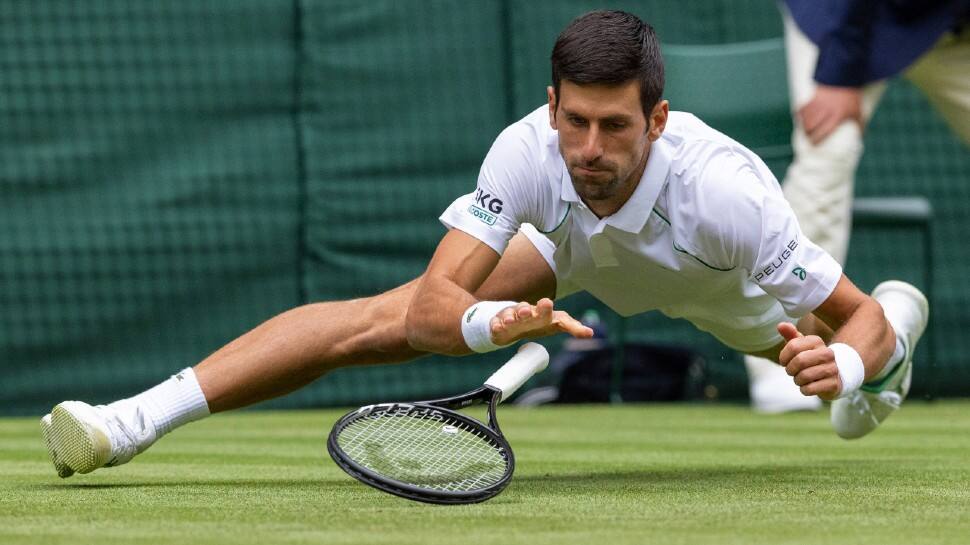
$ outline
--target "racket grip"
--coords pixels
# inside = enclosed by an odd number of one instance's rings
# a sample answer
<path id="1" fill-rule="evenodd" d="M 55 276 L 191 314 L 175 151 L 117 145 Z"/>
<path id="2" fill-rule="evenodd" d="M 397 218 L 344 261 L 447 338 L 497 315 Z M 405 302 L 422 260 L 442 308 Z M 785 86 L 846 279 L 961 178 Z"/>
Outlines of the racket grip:
<path id="1" fill-rule="evenodd" d="M 486 380 L 485 385 L 495 388 L 502 392 L 500 402 L 510 397 L 530 378 L 547 367 L 549 360 L 549 354 L 542 345 L 531 342 L 521 346 L 513 357 Z"/>

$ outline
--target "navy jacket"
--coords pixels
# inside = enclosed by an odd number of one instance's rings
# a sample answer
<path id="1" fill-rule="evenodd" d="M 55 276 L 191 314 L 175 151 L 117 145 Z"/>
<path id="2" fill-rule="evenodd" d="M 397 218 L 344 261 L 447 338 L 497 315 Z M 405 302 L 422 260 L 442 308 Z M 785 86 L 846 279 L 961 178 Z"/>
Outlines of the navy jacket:
<path id="1" fill-rule="evenodd" d="M 784 0 L 799 28 L 819 47 L 819 56 L 814 77 L 817 82 L 829 85 L 855 87 L 893 76 L 903 71 L 934 44 L 945 32 L 956 29 L 967 21 L 970 10 L 970 0 Z"/>

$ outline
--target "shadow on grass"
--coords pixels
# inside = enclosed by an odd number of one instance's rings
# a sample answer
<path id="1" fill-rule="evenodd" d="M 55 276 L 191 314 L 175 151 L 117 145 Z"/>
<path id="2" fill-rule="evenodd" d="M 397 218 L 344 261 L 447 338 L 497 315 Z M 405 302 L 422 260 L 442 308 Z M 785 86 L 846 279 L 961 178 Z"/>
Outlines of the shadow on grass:
<path id="1" fill-rule="evenodd" d="M 714 466 L 669 469 L 652 469 L 575 473 L 558 473 L 515 475 L 512 482 L 520 485 L 557 488 L 613 487 L 683 485 L 715 488 L 730 487 L 759 487 L 767 485 L 794 484 L 817 481 L 819 475 L 848 470 L 861 463 L 857 460 L 830 461 L 801 465 Z M 270 488 L 279 490 L 309 488 L 343 489 L 363 486 L 350 478 L 318 478 L 314 479 L 233 479 L 142 481 L 90 482 L 69 482 L 29 485 L 25 487 L 37 490 L 88 490 L 153 488 L 208 487 Z"/>
<path id="2" fill-rule="evenodd" d="M 513 478 L 513 482 L 564 486 L 633 485 L 640 486 L 644 485 L 691 484 L 709 486 L 713 488 L 727 486 L 744 486 L 757 487 L 769 483 L 776 484 L 787 483 L 791 484 L 818 480 L 819 475 L 842 471 L 849 471 L 863 463 L 857 460 L 833 461 L 829 460 L 824 463 L 813 463 L 802 465 L 767 464 L 752 466 L 711 466 L 688 468 L 645 469 L 641 470 L 580 473 L 558 473 L 519 475 Z"/>

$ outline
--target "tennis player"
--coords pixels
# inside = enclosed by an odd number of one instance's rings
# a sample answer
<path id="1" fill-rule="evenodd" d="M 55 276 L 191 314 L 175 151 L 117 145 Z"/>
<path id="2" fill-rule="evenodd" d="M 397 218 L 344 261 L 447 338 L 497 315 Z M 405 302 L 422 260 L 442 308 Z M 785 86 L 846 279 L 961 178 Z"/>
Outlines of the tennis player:
<path id="1" fill-rule="evenodd" d="M 553 299 L 586 290 L 625 317 L 653 310 L 688 320 L 734 349 L 778 361 L 804 393 L 832 401 L 831 422 L 839 437 L 856 438 L 868 434 L 900 406 L 910 387 L 913 351 L 928 321 L 928 302 L 916 288 L 898 281 L 884 282 L 867 296 L 845 277 L 838 263 L 803 235 L 774 177 L 758 156 L 688 113 L 672 112 L 663 97 L 664 67 L 654 29 L 629 13 L 599 10 L 577 18 L 559 35 L 552 53 L 552 81 L 547 103 L 502 131 L 487 154 L 474 191 L 455 200 L 439 219 L 449 228 L 421 278 L 373 298 L 299 306 L 260 325 L 204 360 L 141 394 L 100 407 L 73 400 L 60 403 L 41 422 L 52 460 L 61 477 L 124 463 L 179 426 L 217 412 L 237 408 L 291 392 L 337 367 L 406 361 L 426 352 L 456 355 L 491 351 L 523 339 L 563 332 L 581 338 L 593 332 L 553 304 Z"/>

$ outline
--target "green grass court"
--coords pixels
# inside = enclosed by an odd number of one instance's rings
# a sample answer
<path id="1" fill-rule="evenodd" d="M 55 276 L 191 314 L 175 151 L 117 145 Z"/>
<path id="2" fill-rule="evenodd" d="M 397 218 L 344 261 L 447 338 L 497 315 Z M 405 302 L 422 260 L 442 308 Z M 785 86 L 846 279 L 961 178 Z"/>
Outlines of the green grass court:
<path id="1" fill-rule="evenodd" d="M 0 490 L 0 544 L 226 543 L 427 544 L 483 543 L 535 544 L 723 544 L 727 543 L 966 544 L 970 536 L 970 401 L 946 401 L 933 403 L 910 402 L 873 435 L 856 442 L 840 441 L 829 428 L 826 413 L 758 417 L 742 406 L 696 405 L 586 406 L 500 409 L 499 420 L 517 455 L 517 472 L 508 490 L 487 503 L 467 506 L 434 506 L 410 502 L 364 487 L 340 471 L 325 452 L 326 433 L 342 411 L 254 412 L 217 416 L 179 430 L 128 465 L 60 481 L 49 466 L 36 419 L 0 419 L 0 459 L 4 477 Z"/>

